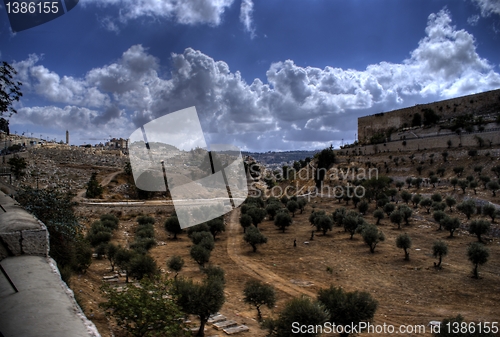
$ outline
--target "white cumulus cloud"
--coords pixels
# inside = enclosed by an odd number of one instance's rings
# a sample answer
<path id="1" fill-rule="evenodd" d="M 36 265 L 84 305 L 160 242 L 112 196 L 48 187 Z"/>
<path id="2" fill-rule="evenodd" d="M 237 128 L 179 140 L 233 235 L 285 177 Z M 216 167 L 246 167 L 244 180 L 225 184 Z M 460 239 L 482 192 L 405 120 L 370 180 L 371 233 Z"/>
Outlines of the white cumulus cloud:
<path id="1" fill-rule="evenodd" d="M 239 18 L 241 23 L 243 24 L 246 31 L 250 33 L 251 38 L 255 38 L 255 29 L 253 21 L 253 16 L 252 18 L 254 3 L 250 0 L 242 0 L 240 8 L 240 14 Z"/>
<path id="2" fill-rule="evenodd" d="M 165 114 L 196 105 L 208 142 L 232 143 L 244 149 L 306 149 L 319 144 L 328 145 L 342 139 L 355 139 L 357 116 L 396 109 L 407 106 L 500 88 L 500 76 L 489 62 L 478 55 L 474 38 L 468 31 L 456 29 L 452 24 L 450 12 L 443 10 L 429 16 L 425 35 L 407 58 L 399 63 L 382 62 L 369 65 L 364 71 L 331 67 L 319 68 L 298 66 L 291 59 L 271 64 L 264 81 L 258 78 L 248 83 L 224 61 L 216 60 L 200 51 L 188 48 L 182 53 L 172 53 L 169 77 L 163 78 L 158 74 L 159 60 L 140 45 L 131 46 L 116 62 L 90 70 L 81 78 L 59 75 L 40 65 L 40 57 L 33 55 L 16 65 L 22 79 L 27 80 L 26 87 L 48 100 L 67 105 L 61 108 L 49 107 L 24 108 L 20 114 L 25 113 L 34 121 L 41 124 L 48 123 L 52 114 L 59 118 L 57 126 L 63 129 L 71 126 L 88 133 L 103 129 L 125 137 L 136 127 Z"/>
<path id="3" fill-rule="evenodd" d="M 479 7 L 481 10 L 481 15 L 485 17 L 494 14 L 500 15 L 500 0 L 473 0 Z"/>
<path id="4" fill-rule="evenodd" d="M 83 5 L 112 6 L 116 8 L 118 20 L 122 24 L 132 20 L 144 17 L 171 19 L 178 23 L 190 25 L 199 24 L 218 25 L 222 22 L 222 17 L 226 9 L 231 6 L 234 0 L 138 0 L 83 0 L 79 3 Z M 101 19 L 101 24 L 108 29 L 114 31 L 118 30 L 118 24 L 108 17 Z"/>

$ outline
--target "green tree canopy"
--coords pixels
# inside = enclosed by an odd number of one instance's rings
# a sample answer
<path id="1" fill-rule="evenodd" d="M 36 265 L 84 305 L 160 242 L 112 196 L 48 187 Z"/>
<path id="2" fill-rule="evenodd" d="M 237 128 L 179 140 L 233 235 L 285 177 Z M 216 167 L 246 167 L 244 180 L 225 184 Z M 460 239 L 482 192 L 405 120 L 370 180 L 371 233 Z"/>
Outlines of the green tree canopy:
<path id="1" fill-rule="evenodd" d="M 200 320 L 200 327 L 196 336 L 204 336 L 204 327 L 210 315 L 217 313 L 221 308 L 225 301 L 224 288 L 224 281 L 217 277 L 209 276 L 204 279 L 201 283 L 196 283 L 189 279 L 178 279 L 176 283 L 177 303 L 182 309 L 183 312 L 198 316 Z"/>
<path id="2" fill-rule="evenodd" d="M 322 304 L 307 297 L 301 297 L 299 298 L 295 298 L 286 303 L 284 308 L 280 313 L 278 319 L 274 320 L 269 320 L 264 322 L 269 331 L 269 336 L 284 337 L 292 337 L 296 336 L 307 337 L 315 337 L 319 335 L 315 332 L 302 332 L 294 331 L 293 326 L 294 323 L 303 326 L 314 326 L 322 324 L 328 320 L 328 312 Z"/>
<path id="3" fill-rule="evenodd" d="M 244 301 L 256 307 L 259 321 L 262 319 L 260 307 L 266 305 L 269 309 L 273 308 L 276 302 L 276 293 L 274 287 L 271 285 L 263 283 L 257 280 L 250 280 L 245 284 L 244 293 Z"/>
<path id="4" fill-rule="evenodd" d="M 383 232 L 378 229 L 377 226 L 373 225 L 369 225 L 364 227 L 361 233 L 361 235 L 366 244 L 369 246 L 371 254 L 372 252 L 373 254 L 378 243 L 383 241 L 385 240 L 385 236 Z"/>
<path id="5" fill-rule="evenodd" d="M 244 236 L 244 241 L 248 243 L 252 246 L 254 252 L 258 251 L 257 250 L 257 245 L 265 243 L 267 243 L 267 238 L 262 234 L 258 228 L 254 226 L 250 226 L 246 232 Z"/>
<path id="6" fill-rule="evenodd" d="M 432 248 L 433 252 L 433 256 L 440 259 L 439 260 L 438 264 L 434 263 L 434 266 L 440 269 L 442 261 L 442 257 L 447 255 L 448 253 L 448 247 L 446 243 L 440 240 L 435 242 L 434 243 Z"/>
<path id="7" fill-rule="evenodd" d="M 478 270 L 478 266 L 481 265 L 485 264 L 488 260 L 489 256 L 489 251 L 482 243 L 476 242 L 474 242 L 469 245 L 467 252 L 468 258 L 470 262 L 474 265 L 473 274 L 476 279 L 479 278 Z"/>
<path id="8" fill-rule="evenodd" d="M 250 226 L 252 225 L 252 217 L 247 214 L 242 214 L 239 221 L 240 221 L 240 225 L 243 227 L 244 231 L 244 233 L 246 233 L 246 229 Z"/>
<path id="9" fill-rule="evenodd" d="M 14 80 L 14 76 L 18 73 L 11 65 L 4 61 L 2 61 L 2 65 L 0 67 L 0 117 L 5 113 L 12 115 L 13 113 L 17 113 L 16 109 L 12 106 L 15 101 L 19 101 L 23 95 L 20 89 L 22 83 Z"/>
<path id="10" fill-rule="evenodd" d="M 409 260 L 409 254 L 408 249 L 410 249 L 412 245 L 412 241 L 410 237 L 405 233 L 399 235 L 396 240 L 396 246 L 399 248 L 404 250 L 405 256 L 405 260 Z"/>
<path id="11" fill-rule="evenodd" d="M 72 200 L 73 195 L 67 193 L 63 193 L 56 189 L 34 189 L 27 187 L 26 189 L 18 191 L 17 200 L 27 211 L 35 216 L 46 225 L 50 236 L 50 255 L 57 263 L 60 270 L 67 266 L 74 270 L 84 270 L 90 265 L 92 253 L 90 249 L 90 258 L 88 254 L 89 249 L 83 235 L 83 226 L 80 225 L 76 216 L 73 210 L 75 204 Z"/>
<path id="12" fill-rule="evenodd" d="M 213 236 L 213 237 L 215 241 L 217 235 L 223 232 L 225 232 L 226 227 L 224 221 L 221 217 L 217 217 L 217 218 L 212 219 L 207 222 L 210 232 Z"/>
<path id="13" fill-rule="evenodd" d="M 182 269 L 182 268 L 184 265 L 184 261 L 181 256 L 175 255 L 174 254 L 167 262 L 167 266 L 169 270 L 176 272 L 175 278 L 176 278 L 178 274 Z"/>
<path id="14" fill-rule="evenodd" d="M 469 232 L 472 234 L 477 236 L 479 242 L 483 242 L 481 236 L 488 233 L 490 229 L 491 225 L 489 221 L 482 219 L 478 219 L 480 220 L 474 220 L 470 223 L 469 228 Z"/>
<path id="15" fill-rule="evenodd" d="M 322 150 L 317 156 L 317 170 L 314 177 L 317 188 L 320 189 L 322 181 L 323 181 L 327 171 L 330 169 L 335 162 L 335 155 L 332 147 L 329 147 Z"/>
<path id="16" fill-rule="evenodd" d="M 293 200 L 291 200 L 287 202 L 286 207 L 292 214 L 293 218 L 295 214 L 295 213 L 299 208 L 299 204 L 295 201 Z"/>
<path id="17" fill-rule="evenodd" d="M 329 313 L 329 321 L 339 325 L 347 326 L 352 324 L 356 325 L 360 322 L 367 322 L 372 320 L 375 314 L 378 304 L 377 302 L 369 293 L 356 291 L 352 292 L 345 292 L 341 287 L 334 287 L 333 285 L 326 289 L 321 289 L 318 293 L 318 301 L 323 304 Z M 340 336 L 347 336 L 350 334 L 344 333 Z"/>
<path id="18" fill-rule="evenodd" d="M 170 216 L 165 222 L 165 228 L 167 232 L 174 235 L 173 239 L 176 240 L 177 238 L 177 234 L 178 234 L 182 233 L 182 229 L 180 226 L 179 220 L 178 220 L 177 216 Z"/>
<path id="19" fill-rule="evenodd" d="M 287 213 L 283 212 L 279 212 L 276 216 L 274 223 L 276 227 L 278 227 L 284 233 L 287 227 L 288 227 L 292 224 L 292 220 L 291 216 Z"/>
<path id="20" fill-rule="evenodd" d="M 103 188 L 98 182 L 97 179 L 97 173 L 93 172 L 88 183 L 87 184 L 86 197 L 89 198 L 94 198 L 102 196 Z"/>
<path id="21" fill-rule="evenodd" d="M 204 267 L 206 263 L 208 263 L 210 259 L 211 251 L 207 249 L 200 245 L 195 244 L 191 247 L 190 254 L 191 256 L 199 265 L 202 269 Z"/>
<path id="22" fill-rule="evenodd" d="M 106 311 L 106 315 L 111 316 L 116 319 L 119 327 L 127 331 L 133 336 L 141 337 L 146 336 L 181 336 L 183 331 L 181 322 L 183 315 L 177 304 L 172 300 L 173 288 L 170 282 L 157 279 L 146 279 L 141 280 L 140 285 L 129 284 L 124 291 L 120 291 L 106 283 L 101 289 L 106 301 L 98 305 Z"/>

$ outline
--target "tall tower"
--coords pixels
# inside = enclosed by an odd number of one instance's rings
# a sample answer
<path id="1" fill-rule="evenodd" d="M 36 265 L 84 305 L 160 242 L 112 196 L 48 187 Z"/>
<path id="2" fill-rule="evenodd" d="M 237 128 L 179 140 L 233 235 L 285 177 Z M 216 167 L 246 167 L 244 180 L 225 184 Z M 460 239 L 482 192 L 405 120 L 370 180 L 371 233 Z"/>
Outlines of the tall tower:
<path id="1" fill-rule="evenodd" d="M 66 130 L 66 144 L 69 145 L 69 132 L 70 131 Z"/>

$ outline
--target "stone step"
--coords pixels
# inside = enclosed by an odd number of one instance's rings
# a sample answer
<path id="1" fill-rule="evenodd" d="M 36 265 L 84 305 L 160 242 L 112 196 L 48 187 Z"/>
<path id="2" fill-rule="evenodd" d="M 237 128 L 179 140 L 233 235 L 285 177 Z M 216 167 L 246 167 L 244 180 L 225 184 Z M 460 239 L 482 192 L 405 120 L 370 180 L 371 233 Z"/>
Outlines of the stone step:
<path id="1" fill-rule="evenodd" d="M 223 330 L 226 334 L 230 335 L 239 333 L 249 331 L 249 328 L 245 325 L 238 325 L 240 326 L 232 327 L 224 329 Z"/>
<path id="2" fill-rule="evenodd" d="M 219 330 L 232 327 L 237 326 L 238 323 L 236 321 L 230 320 L 228 320 L 213 324 L 213 327 L 218 330 Z"/>
<path id="3" fill-rule="evenodd" d="M 103 276 L 104 281 L 105 280 L 108 280 L 118 278 L 118 276 L 116 273 L 115 275 L 105 276 Z"/>
<path id="4" fill-rule="evenodd" d="M 228 320 L 227 319 L 224 315 L 218 315 L 214 316 L 210 318 L 209 317 L 208 323 L 212 324 L 224 321 Z"/>

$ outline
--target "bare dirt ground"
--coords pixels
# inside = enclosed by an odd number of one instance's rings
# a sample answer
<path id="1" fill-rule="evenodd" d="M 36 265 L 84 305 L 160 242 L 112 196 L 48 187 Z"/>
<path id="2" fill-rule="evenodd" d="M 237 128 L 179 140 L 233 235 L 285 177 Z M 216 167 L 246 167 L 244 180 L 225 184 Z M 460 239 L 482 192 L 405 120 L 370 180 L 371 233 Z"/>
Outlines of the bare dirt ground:
<path id="1" fill-rule="evenodd" d="M 263 308 L 263 316 L 276 316 L 288 299 L 302 295 L 314 297 L 319 289 L 333 285 L 342 287 L 349 291 L 357 290 L 369 292 L 380 303 L 373 324 L 393 324 L 397 330 L 400 325 L 426 325 L 429 321 L 462 314 L 466 321 L 500 321 L 500 239 L 496 236 L 486 236 L 487 246 L 490 250 L 490 260 L 479 268 L 481 278 L 477 280 L 471 277 L 472 264 L 467 260 L 466 247 L 477 239 L 461 229 L 457 231 L 453 239 L 448 238 L 449 232 L 437 231 L 438 225 L 423 208 L 414 209 L 410 224 L 399 230 L 385 217 L 379 227 L 385 234 L 386 240 L 378 245 L 373 255 L 357 233 L 351 241 L 342 228 L 336 227 L 324 236 L 318 232 L 310 242 L 311 227 L 307 219 L 312 210 L 324 210 L 330 213 L 339 207 L 353 208 L 351 203 L 346 206 L 330 198 L 311 198 L 303 214 L 296 213 L 292 226 L 284 233 L 276 229 L 272 221 L 266 220 L 258 226 L 269 242 L 260 246 L 255 254 L 243 238 L 243 230 L 239 224 L 239 209 L 226 215 L 227 229 L 218 237 L 210 262 L 226 270 L 226 301 L 220 313 L 250 327 L 250 331 L 239 335 L 261 337 L 267 334 L 256 321 L 256 310 L 243 302 L 243 290 L 245 282 L 253 278 L 272 284 L 277 289 L 278 301 L 274 309 Z M 189 256 L 190 239 L 183 233 L 178 240 L 173 240 L 162 226 L 174 208 L 158 200 L 136 205 L 92 205 L 80 203 L 76 210 L 83 223 L 88 226 L 102 214 L 113 213 L 120 218 L 119 229 L 114 232 L 112 242 L 125 246 L 133 239 L 132 235 L 138 214 L 147 214 L 156 218 L 155 233 L 158 244 L 150 251 L 165 277 L 173 277 L 166 269 L 166 261 L 173 255 L 181 255 L 186 263 L 179 276 L 200 280 L 203 275 L 198 266 Z M 453 177 L 452 166 L 465 166 L 463 177 L 474 174 L 473 165 L 484 165 L 484 174 L 494 177 L 489 168 L 499 163 L 496 157 L 468 158 L 451 152 L 446 164 L 436 155 L 433 165 L 426 156 L 422 177 L 427 177 L 430 170 L 445 166 L 446 172 L 441 182 L 435 189 L 427 184 L 418 190 L 413 187 L 408 191 L 429 195 L 437 191 L 444 196 L 455 195 L 459 200 L 465 197 L 477 198 L 500 204 L 500 196 L 492 197 L 491 192 L 479 187 L 476 194 L 468 188 L 465 194 L 449 185 L 448 180 Z M 70 284 L 86 314 L 96 325 L 103 336 L 120 336 L 120 332 L 104 315 L 97 305 L 103 300 L 99 289 L 103 282 L 103 275 L 112 275 L 108 260 L 94 260 L 86 274 L 73 276 Z M 105 199 L 121 200 L 115 189 L 126 183 L 119 173 L 121 165 L 100 172 L 98 179 L 109 186 L 105 193 Z M 439 238 L 449 245 L 449 254 L 443 260 L 443 270 L 433 268 L 432 245 Z M 392 164 L 388 175 L 397 177 L 420 176 L 408 159 L 397 167 Z M 397 234 L 407 232 L 413 242 L 409 261 L 404 261 L 404 253 L 394 245 Z M 368 159 L 383 166 L 384 161 L 391 162 L 387 154 L 373 155 Z M 394 336 L 432 336 L 426 326 L 426 333 L 395 333 Z M 376 205 L 372 202 L 365 218 L 369 223 L 375 223 L 372 214 Z M 458 216 L 464 225 L 470 222 L 455 210 L 451 213 L 447 208 L 447 214 Z M 209 327 L 206 336 L 225 334 Z M 293 240 L 297 239 L 297 247 L 293 247 Z M 93 168 L 87 167 L 88 177 Z M 472 219 L 481 218 L 475 214 Z M 125 281 L 121 277 L 119 285 Z"/>
<path id="2" fill-rule="evenodd" d="M 246 281 L 255 278 L 273 285 L 277 289 L 279 301 L 273 310 L 264 309 L 264 316 L 275 315 L 290 298 L 301 295 L 314 297 L 318 290 L 332 285 L 341 286 L 349 291 L 358 290 L 368 291 L 380 303 L 373 324 L 412 325 L 426 325 L 430 321 L 461 314 L 469 321 L 496 321 L 500 316 L 500 258 L 500 243 L 497 237 L 487 243 L 491 253 L 489 262 L 480 268 L 480 280 L 471 278 L 472 267 L 466 256 L 467 245 L 477 239 L 460 230 L 453 239 L 448 239 L 448 232 L 437 231 L 437 225 L 429 219 L 425 211 L 418 210 L 414 216 L 423 220 L 412 220 L 410 225 L 398 230 L 385 219 L 380 226 L 387 238 L 372 254 L 357 234 L 351 241 L 348 234 L 338 227 L 325 236 L 318 234 L 309 242 L 311 228 L 307 220 L 312 206 L 332 212 L 339 205 L 328 199 L 311 200 L 303 214 L 297 214 L 294 218 L 294 224 L 284 233 L 276 229 L 271 221 L 266 220 L 259 227 L 268 238 L 268 244 L 262 245 L 255 254 L 242 239 L 242 231 L 238 221 L 238 209 L 229 214 L 227 231 L 221 235 L 212 254 L 211 263 L 221 266 L 227 272 L 226 302 L 221 311 L 226 316 L 250 327 L 250 331 L 242 336 L 266 336 L 256 321 L 256 310 L 244 303 L 242 291 Z M 202 273 L 189 256 L 190 240 L 183 234 L 175 241 L 169 238 L 162 225 L 169 213 L 158 214 L 158 210 L 139 208 L 150 215 L 154 211 L 157 220 L 156 235 L 159 245 L 150 251 L 165 273 L 165 262 L 173 255 L 181 255 L 187 263 L 179 275 L 198 279 L 202 278 Z M 96 306 L 101 299 L 98 289 L 102 275 L 110 275 L 108 262 L 96 260 L 85 275 L 75 277 L 70 283 L 76 293 L 86 298 L 84 306 L 87 314 L 94 320 L 103 336 L 110 336 L 110 325 Z M 123 219 L 130 218 L 120 222 L 120 230 L 115 233 L 114 241 L 124 245 L 134 223 L 134 216 L 139 211 L 125 211 L 121 209 Z M 433 269 L 432 244 L 435 239 L 443 239 L 449 246 L 449 255 L 444 258 L 442 270 Z M 401 232 L 407 232 L 413 240 L 409 261 L 404 261 L 403 251 L 395 247 L 395 238 Z M 394 334 L 400 336 L 431 336 L 427 334 Z M 208 329 L 207 336 L 221 333 Z M 293 241 L 296 237 L 298 246 L 293 248 Z"/>

